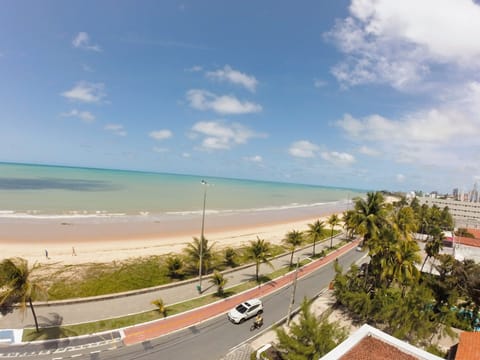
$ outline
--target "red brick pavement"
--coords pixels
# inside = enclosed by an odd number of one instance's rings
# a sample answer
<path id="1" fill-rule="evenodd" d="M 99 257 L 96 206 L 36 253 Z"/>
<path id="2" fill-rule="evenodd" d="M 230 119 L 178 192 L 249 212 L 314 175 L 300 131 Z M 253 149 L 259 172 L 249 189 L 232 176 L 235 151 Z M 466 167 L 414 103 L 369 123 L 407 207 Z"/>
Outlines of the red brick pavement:
<path id="1" fill-rule="evenodd" d="M 149 323 L 139 325 L 124 329 L 125 337 L 123 341 L 125 345 L 131 345 L 162 336 L 185 328 L 225 313 L 237 304 L 249 299 L 262 297 L 275 291 L 291 283 L 296 272 L 291 272 L 286 275 L 255 288 L 249 290 L 242 293 L 193 310 Z M 311 273 L 344 253 L 357 246 L 358 240 L 346 245 L 340 249 L 331 253 L 322 259 L 316 260 L 299 269 L 298 274 L 298 279 Z"/>

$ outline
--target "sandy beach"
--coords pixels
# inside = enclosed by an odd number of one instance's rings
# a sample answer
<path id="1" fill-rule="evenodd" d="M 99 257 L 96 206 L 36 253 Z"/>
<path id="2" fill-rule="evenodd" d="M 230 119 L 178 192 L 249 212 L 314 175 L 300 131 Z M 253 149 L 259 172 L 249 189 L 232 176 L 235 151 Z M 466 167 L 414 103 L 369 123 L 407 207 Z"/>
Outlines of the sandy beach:
<path id="1" fill-rule="evenodd" d="M 0 233 L 1 259 L 17 256 L 27 259 L 29 263 L 56 264 L 76 264 L 94 262 L 108 262 L 135 257 L 181 252 L 193 237 L 200 237 L 201 227 L 201 216 L 186 216 L 179 218 L 126 217 L 103 219 L 1 219 L 0 224 Z M 294 230 L 303 231 L 308 229 L 308 224 L 320 219 L 325 222 L 331 213 L 344 211 L 340 208 L 327 208 L 317 209 L 308 209 L 254 213 L 231 214 L 227 215 L 207 214 L 205 221 L 205 237 L 219 249 L 229 246 L 236 247 L 256 239 L 257 236 L 272 243 L 280 243 L 287 232 Z"/>

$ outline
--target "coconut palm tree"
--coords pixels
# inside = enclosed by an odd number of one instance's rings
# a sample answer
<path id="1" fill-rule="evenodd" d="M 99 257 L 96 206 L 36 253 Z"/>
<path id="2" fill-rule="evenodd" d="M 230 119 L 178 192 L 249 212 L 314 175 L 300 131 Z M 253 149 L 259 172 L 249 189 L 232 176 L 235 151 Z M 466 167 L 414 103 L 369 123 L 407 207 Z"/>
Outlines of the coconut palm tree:
<path id="1" fill-rule="evenodd" d="M 346 230 L 347 236 L 349 239 L 353 239 L 355 230 L 355 222 L 354 224 L 355 211 L 353 210 L 348 210 L 343 213 L 342 218 L 345 230 Z"/>
<path id="2" fill-rule="evenodd" d="M 421 271 L 423 271 L 424 266 L 427 260 L 432 257 L 436 257 L 440 252 L 443 247 L 443 237 L 444 239 L 443 233 L 439 227 L 433 227 L 429 235 L 429 238 L 425 244 L 424 248 L 426 255 L 421 267 Z"/>
<path id="3" fill-rule="evenodd" d="M 215 270 L 211 278 L 210 277 L 210 281 L 213 285 L 217 286 L 217 293 L 220 297 L 221 296 L 224 294 L 224 288 L 227 282 L 227 280 L 223 275 L 222 273 L 217 270 Z"/>
<path id="4" fill-rule="evenodd" d="M 278 340 L 278 347 L 282 352 L 282 359 L 289 360 L 295 360 L 302 359 L 307 360 L 320 358 L 334 348 L 340 343 L 347 338 L 347 332 L 346 328 L 342 327 L 339 322 L 334 322 L 330 323 L 328 320 L 329 312 L 319 317 L 312 311 L 309 301 L 305 298 L 301 304 L 298 322 L 292 323 L 288 332 L 282 327 L 276 328 L 276 333 Z"/>
<path id="5" fill-rule="evenodd" d="M 183 277 L 184 275 L 184 269 L 185 265 L 183 260 L 180 256 L 176 255 L 171 255 L 166 258 L 165 263 L 166 269 L 167 267 L 167 272 L 168 276 L 175 279 L 179 279 Z"/>
<path id="6" fill-rule="evenodd" d="M 155 306 L 156 306 L 159 313 L 162 314 L 164 318 L 167 316 L 167 308 L 163 300 L 164 299 L 159 298 L 159 299 L 154 300 L 150 303 Z"/>
<path id="7" fill-rule="evenodd" d="M 302 244 L 304 240 L 301 232 L 294 230 L 292 230 L 286 234 L 286 237 L 282 240 L 287 246 L 291 252 L 290 262 L 289 267 L 292 267 L 293 263 L 293 257 L 296 247 Z"/>
<path id="8" fill-rule="evenodd" d="M 204 236 L 202 239 L 202 245 L 199 238 L 194 237 L 193 242 L 188 244 L 184 251 L 187 257 L 191 262 L 190 266 L 195 270 L 199 268 L 200 260 L 200 255 L 202 258 L 202 266 L 201 273 L 206 274 L 210 268 L 214 259 L 214 243 L 210 246 L 208 245 L 208 241 Z"/>
<path id="9" fill-rule="evenodd" d="M 244 255 L 247 260 L 253 260 L 256 265 L 256 270 L 255 275 L 257 283 L 259 280 L 259 267 L 262 262 L 268 265 L 273 268 L 269 260 L 272 255 L 271 250 L 271 244 L 262 239 L 257 236 L 257 241 L 250 241 L 250 245 L 245 250 Z"/>
<path id="10" fill-rule="evenodd" d="M 400 233 L 403 238 L 410 240 L 414 231 L 416 230 L 417 226 L 414 210 L 410 207 L 407 206 L 400 208 L 397 212 L 393 214 L 393 219 L 392 223 L 394 226 Z"/>
<path id="11" fill-rule="evenodd" d="M 237 254 L 236 250 L 231 247 L 227 247 L 224 252 L 224 261 L 225 265 L 226 265 L 233 268 L 233 267 L 237 266 Z"/>
<path id="12" fill-rule="evenodd" d="M 32 274 L 37 270 L 40 265 L 35 264 L 30 268 L 26 259 L 16 257 L 3 260 L 0 264 L 1 283 L 2 285 L 0 295 L 0 305 L 8 303 L 19 303 L 21 312 L 24 316 L 27 306 L 27 302 L 31 310 L 35 323 L 36 331 L 39 331 L 38 321 L 33 304 L 33 299 L 47 299 L 47 291 L 32 279 Z"/>
<path id="13" fill-rule="evenodd" d="M 398 245 L 397 249 L 395 262 L 393 266 L 394 270 L 393 272 L 394 278 L 402 287 L 402 297 L 406 296 L 405 295 L 406 286 L 418 281 L 420 277 L 420 271 L 418 270 L 416 265 L 421 262 L 420 251 L 418 244 L 412 240 L 401 240 Z"/>
<path id="14" fill-rule="evenodd" d="M 323 236 L 324 226 L 324 222 L 319 220 L 317 220 L 312 224 L 308 224 L 309 229 L 306 231 L 307 235 L 311 237 L 313 240 L 313 244 L 312 257 L 315 257 L 315 250 L 316 242 L 322 238 Z"/>
<path id="15" fill-rule="evenodd" d="M 355 231 L 363 236 L 363 246 L 367 246 L 370 239 L 378 236 L 380 229 L 386 222 L 387 213 L 383 195 L 379 192 L 369 192 L 366 199 L 358 199 L 355 203 L 354 209 L 355 213 L 353 220 L 355 227 Z"/>
<path id="16" fill-rule="evenodd" d="M 384 287 L 389 287 L 389 286 L 393 280 L 394 274 L 394 269 L 395 261 L 398 255 L 399 232 L 390 226 L 385 226 L 380 229 L 380 233 L 378 236 L 374 237 L 369 240 L 370 272 L 375 278 L 375 288 Z"/>
<path id="17" fill-rule="evenodd" d="M 333 246 L 333 241 L 334 229 L 340 222 L 340 220 L 337 214 L 333 214 L 328 218 L 327 222 L 331 227 L 331 235 L 330 248 L 334 247 Z"/>

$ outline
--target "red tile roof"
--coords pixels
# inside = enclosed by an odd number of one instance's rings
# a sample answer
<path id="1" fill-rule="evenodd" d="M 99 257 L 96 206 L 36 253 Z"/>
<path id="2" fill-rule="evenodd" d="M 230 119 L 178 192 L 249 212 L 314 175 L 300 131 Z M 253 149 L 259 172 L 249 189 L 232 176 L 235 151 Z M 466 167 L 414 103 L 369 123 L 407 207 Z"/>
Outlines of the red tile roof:
<path id="1" fill-rule="evenodd" d="M 471 228 L 467 229 L 468 232 L 475 236 L 475 238 L 480 239 L 480 229 L 474 229 Z"/>
<path id="2" fill-rule="evenodd" d="M 340 360 L 382 360 L 386 359 L 405 360 L 418 360 L 419 358 L 403 352 L 396 347 L 371 336 L 366 336 L 350 350 L 341 357 Z"/>
<path id="3" fill-rule="evenodd" d="M 480 360 L 480 332 L 462 332 L 460 335 L 458 346 L 456 353 L 455 360 Z"/>
<path id="4" fill-rule="evenodd" d="M 480 247 L 480 239 L 476 239 L 465 237 L 460 237 L 456 236 L 455 238 L 455 242 L 463 245 L 475 247 Z"/>

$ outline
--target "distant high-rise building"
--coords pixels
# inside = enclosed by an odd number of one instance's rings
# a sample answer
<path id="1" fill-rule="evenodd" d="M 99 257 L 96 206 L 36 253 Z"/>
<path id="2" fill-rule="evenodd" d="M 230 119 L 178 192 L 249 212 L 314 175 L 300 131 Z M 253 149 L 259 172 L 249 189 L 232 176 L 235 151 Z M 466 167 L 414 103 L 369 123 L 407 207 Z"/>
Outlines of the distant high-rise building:
<path id="1" fill-rule="evenodd" d="M 454 188 L 452 192 L 453 198 L 457 200 L 459 200 L 459 192 L 458 188 Z"/>
<path id="2" fill-rule="evenodd" d="M 477 203 L 479 199 L 478 186 L 477 182 L 475 182 L 473 189 L 470 193 L 469 200 L 471 202 Z"/>

